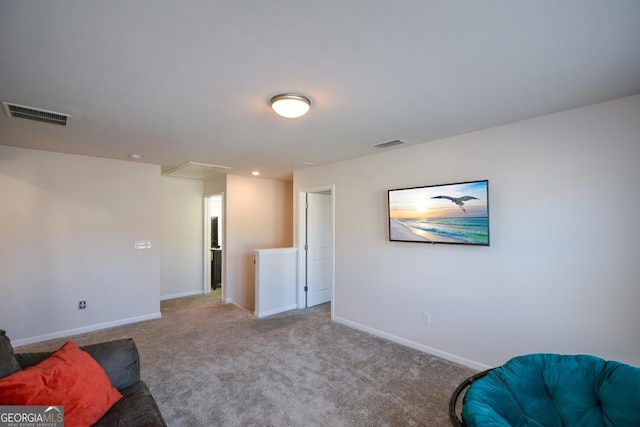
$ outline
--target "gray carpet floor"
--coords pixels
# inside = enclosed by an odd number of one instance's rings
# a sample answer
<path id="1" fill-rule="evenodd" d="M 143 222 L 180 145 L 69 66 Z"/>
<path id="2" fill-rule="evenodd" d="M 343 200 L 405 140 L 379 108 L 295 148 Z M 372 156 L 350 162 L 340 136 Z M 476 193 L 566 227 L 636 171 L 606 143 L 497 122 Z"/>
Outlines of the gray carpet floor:
<path id="1" fill-rule="evenodd" d="M 143 380 L 149 385 L 169 426 L 279 426 L 449 426 L 448 400 L 457 385 L 475 372 L 470 369 L 330 321 L 330 305 L 291 311 L 256 321 L 249 312 L 232 305 L 220 303 L 217 292 L 211 295 L 191 297 L 161 302 L 162 318 L 69 337 L 78 344 L 83 345 L 114 339 L 133 337 L 139 347 Z M 54 350 L 66 342 L 66 338 L 19 347 L 16 352 Z"/>

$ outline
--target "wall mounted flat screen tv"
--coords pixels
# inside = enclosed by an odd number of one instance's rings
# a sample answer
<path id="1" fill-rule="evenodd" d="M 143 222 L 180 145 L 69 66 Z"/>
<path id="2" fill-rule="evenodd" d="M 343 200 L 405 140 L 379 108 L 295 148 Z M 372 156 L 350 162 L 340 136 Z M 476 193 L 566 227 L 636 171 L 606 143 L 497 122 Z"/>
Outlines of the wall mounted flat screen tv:
<path id="1" fill-rule="evenodd" d="M 477 181 L 388 190 L 389 241 L 459 244 L 489 246 L 489 221 L 488 180 Z"/>

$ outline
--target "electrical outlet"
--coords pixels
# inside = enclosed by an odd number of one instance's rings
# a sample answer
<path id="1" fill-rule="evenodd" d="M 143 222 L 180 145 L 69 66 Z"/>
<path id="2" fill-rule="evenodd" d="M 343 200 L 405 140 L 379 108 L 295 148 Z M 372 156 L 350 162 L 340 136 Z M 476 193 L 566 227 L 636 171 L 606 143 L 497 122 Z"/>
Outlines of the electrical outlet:
<path id="1" fill-rule="evenodd" d="M 423 323 L 426 325 L 431 325 L 431 314 L 427 312 L 424 312 L 423 315 Z"/>
<path id="2" fill-rule="evenodd" d="M 86 309 L 86 302 L 85 300 L 81 300 L 78 305 L 78 309 Z"/>

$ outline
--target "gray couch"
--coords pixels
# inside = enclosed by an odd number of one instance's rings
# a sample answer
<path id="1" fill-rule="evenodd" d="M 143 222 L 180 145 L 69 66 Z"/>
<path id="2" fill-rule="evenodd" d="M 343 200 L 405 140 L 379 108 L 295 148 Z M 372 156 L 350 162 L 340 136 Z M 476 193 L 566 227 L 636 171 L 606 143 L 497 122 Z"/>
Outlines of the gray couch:
<path id="1" fill-rule="evenodd" d="M 123 339 L 79 347 L 88 353 L 102 366 L 113 385 L 124 396 L 94 425 L 101 427 L 145 427 L 166 426 L 158 407 L 146 384 L 140 378 L 140 362 L 137 348 L 133 339 Z M 22 370 L 46 359 L 53 352 L 25 353 L 13 353 L 10 343 L 4 332 L 0 330 L 0 377 L 16 371 L 15 361 Z"/>

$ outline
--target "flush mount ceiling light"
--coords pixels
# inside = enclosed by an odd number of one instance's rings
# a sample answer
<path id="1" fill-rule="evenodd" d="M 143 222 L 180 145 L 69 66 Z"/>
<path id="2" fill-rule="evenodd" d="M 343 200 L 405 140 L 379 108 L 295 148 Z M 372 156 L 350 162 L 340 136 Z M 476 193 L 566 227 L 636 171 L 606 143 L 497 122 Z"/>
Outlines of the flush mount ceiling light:
<path id="1" fill-rule="evenodd" d="M 311 103 L 310 99 L 302 95 L 289 93 L 277 95 L 271 98 L 270 103 L 274 111 L 279 115 L 286 118 L 297 118 L 302 116 L 309 111 Z"/>

